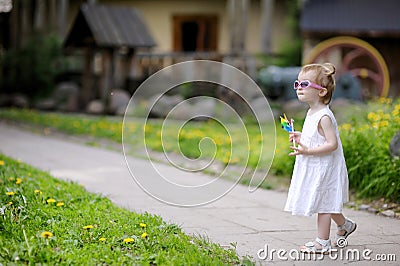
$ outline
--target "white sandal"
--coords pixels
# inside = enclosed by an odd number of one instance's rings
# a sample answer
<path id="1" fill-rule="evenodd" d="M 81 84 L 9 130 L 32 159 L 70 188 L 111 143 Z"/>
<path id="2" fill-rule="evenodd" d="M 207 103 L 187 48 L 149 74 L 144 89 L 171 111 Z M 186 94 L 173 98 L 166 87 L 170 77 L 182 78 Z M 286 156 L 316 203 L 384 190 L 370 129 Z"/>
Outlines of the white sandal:
<path id="1" fill-rule="evenodd" d="M 323 255 L 329 254 L 329 253 L 331 249 L 331 243 L 330 239 L 326 240 L 321 239 L 317 237 L 314 242 L 307 242 L 304 246 L 300 247 L 300 252 L 306 253 L 325 254 Z M 319 243 L 319 247 L 317 246 Z"/>
<path id="2" fill-rule="evenodd" d="M 333 243 L 333 246 L 338 246 L 343 247 L 347 246 L 347 243 L 346 238 L 351 234 L 357 229 L 357 224 L 353 221 L 349 219 L 345 218 L 345 222 L 343 225 L 337 226 L 338 232 L 336 233 L 336 237 Z M 338 231 L 345 231 L 344 235 L 339 235 Z"/>

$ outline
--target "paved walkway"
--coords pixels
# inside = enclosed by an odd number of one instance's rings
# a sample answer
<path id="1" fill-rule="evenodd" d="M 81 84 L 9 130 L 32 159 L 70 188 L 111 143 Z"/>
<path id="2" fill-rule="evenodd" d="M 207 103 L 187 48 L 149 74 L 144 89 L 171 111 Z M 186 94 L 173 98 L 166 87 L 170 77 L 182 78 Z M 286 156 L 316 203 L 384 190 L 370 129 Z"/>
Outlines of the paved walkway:
<path id="1" fill-rule="evenodd" d="M 175 207 L 159 202 L 141 190 L 129 174 L 122 152 L 111 151 L 79 144 L 70 140 L 64 140 L 59 137 L 38 135 L 0 122 L 0 152 L 49 172 L 57 178 L 73 180 L 83 185 L 89 191 L 105 195 L 117 204 L 138 212 L 147 212 L 161 215 L 166 221 L 178 224 L 187 232 L 209 237 L 213 241 L 225 246 L 236 243 L 239 255 L 248 255 L 256 259 L 258 251 L 268 246 L 269 257 L 265 260 L 258 260 L 258 264 L 299 265 L 307 264 L 318 265 L 332 265 L 353 263 L 357 265 L 400 265 L 400 220 L 383 217 L 364 212 L 346 209 L 345 214 L 358 222 L 359 228 L 350 238 L 348 247 L 336 253 L 338 259 L 326 255 L 323 261 L 293 261 L 294 249 L 315 236 L 316 217 L 299 217 L 283 212 L 283 208 L 286 198 L 286 193 L 258 189 L 255 193 L 248 193 L 247 187 L 239 185 L 222 198 L 208 205 L 192 208 Z M 197 179 L 198 175 L 180 171 L 175 168 L 161 164 L 157 166 L 164 171 L 175 173 L 177 177 L 184 176 L 185 179 Z M 374 258 L 379 254 L 395 254 L 397 261 L 391 262 L 368 261 L 364 257 Z M 289 260 L 280 260 L 277 253 L 272 250 L 286 249 L 287 253 L 280 253 Z M 145 162 L 140 159 L 128 158 L 139 165 Z M 360 261 L 355 261 L 355 252 L 360 252 Z M 212 178 L 202 175 L 201 178 Z M 346 261 L 346 253 L 350 259 Z M 146 172 L 145 168 L 138 170 Z"/>

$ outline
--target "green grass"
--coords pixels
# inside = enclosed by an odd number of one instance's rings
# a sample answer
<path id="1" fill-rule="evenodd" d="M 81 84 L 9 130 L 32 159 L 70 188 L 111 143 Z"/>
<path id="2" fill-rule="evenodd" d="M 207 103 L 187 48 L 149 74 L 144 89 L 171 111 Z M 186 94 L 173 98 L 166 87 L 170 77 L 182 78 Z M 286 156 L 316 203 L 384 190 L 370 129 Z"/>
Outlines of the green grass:
<path id="1" fill-rule="evenodd" d="M 77 184 L 63 181 L 54 178 L 44 172 L 0 154 L 0 264 L 59 265 L 214 265 L 235 265 L 241 263 L 233 249 L 225 249 L 203 238 L 195 237 L 184 234 L 179 226 L 165 223 L 160 217 L 146 213 L 138 214 L 115 206 L 107 198 L 86 192 L 83 187 Z"/>

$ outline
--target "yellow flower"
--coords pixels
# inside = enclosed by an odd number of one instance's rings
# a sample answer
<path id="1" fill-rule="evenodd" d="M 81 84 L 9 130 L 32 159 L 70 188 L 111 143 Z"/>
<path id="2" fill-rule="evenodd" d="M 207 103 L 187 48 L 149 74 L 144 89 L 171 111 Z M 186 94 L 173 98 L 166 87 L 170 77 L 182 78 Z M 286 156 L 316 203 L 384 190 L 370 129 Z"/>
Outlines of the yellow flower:
<path id="1" fill-rule="evenodd" d="M 7 194 L 5 195 L 11 196 L 17 194 L 15 193 L 17 192 L 9 191 L 5 193 Z"/>
<path id="2" fill-rule="evenodd" d="M 398 116 L 400 113 L 400 109 L 396 109 L 392 111 L 392 115 L 394 116 Z"/>
<path id="3" fill-rule="evenodd" d="M 17 178 L 16 180 L 16 184 L 21 184 L 22 183 L 22 179 L 21 178 Z"/>
<path id="4" fill-rule="evenodd" d="M 6 163 L 2 160 L 0 160 L 0 166 L 6 165 L 4 164 Z"/>
<path id="5" fill-rule="evenodd" d="M 377 121 L 379 118 L 377 114 L 373 112 L 370 112 L 368 115 L 368 120 L 373 121 Z"/>
<path id="6" fill-rule="evenodd" d="M 12 205 L 14 203 L 12 202 L 8 202 L 8 205 Z"/>
<path id="7" fill-rule="evenodd" d="M 63 202 L 59 202 L 55 205 L 58 207 L 61 207 L 65 205 Z"/>
<path id="8" fill-rule="evenodd" d="M 36 194 L 42 194 L 42 191 L 41 191 L 37 189 L 35 189 L 34 192 Z"/>
<path id="9" fill-rule="evenodd" d="M 86 225 L 88 226 L 85 226 L 82 228 L 88 230 L 93 228 L 93 225 Z"/>
<path id="10" fill-rule="evenodd" d="M 52 237 L 54 235 L 52 233 L 48 231 L 45 231 L 41 233 L 41 237 L 47 239 Z"/>
<path id="11" fill-rule="evenodd" d="M 348 131 L 352 129 L 352 125 L 347 123 L 346 124 L 342 124 L 340 127 L 340 130 Z"/>
<path id="12" fill-rule="evenodd" d="M 145 232 L 140 236 L 143 238 L 147 238 L 148 236 L 149 235 Z"/>
<path id="13" fill-rule="evenodd" d="M 125 243 L 129 243 L 134 242 L 134 239 L 132 238 L 126 238 L 122 241 Z"/>
<path id="14" fill-rule="evenodd" d="M 45 201 L 48 203 L 54 203 L 57 201 L 55 199 L 51 198 L 50 198 Z"/>
<path id="15" fill-rule="evenodd" d="M 379 127 L 385 127 L 389 126 L 389 122 L 387 121 L 382 121 L 379 123 Z"/>
<path id="16" fill-rule="evenodd" d="M 98 240 L 101 242 L 105 242 L 106 240 L 107 239 L 103 237 Z"/>
<path id="17" fill-rule="evenodd" d="M 140 223 L 140 227 L 143 228 L 145 228 L 147 225 L 144 223 Z"/>
<path id="18" fill-rule="evenodd" d="M 8 179 L 9 181 L 13 181 L 16 180 L 12 177 L 9 177 Z"/>

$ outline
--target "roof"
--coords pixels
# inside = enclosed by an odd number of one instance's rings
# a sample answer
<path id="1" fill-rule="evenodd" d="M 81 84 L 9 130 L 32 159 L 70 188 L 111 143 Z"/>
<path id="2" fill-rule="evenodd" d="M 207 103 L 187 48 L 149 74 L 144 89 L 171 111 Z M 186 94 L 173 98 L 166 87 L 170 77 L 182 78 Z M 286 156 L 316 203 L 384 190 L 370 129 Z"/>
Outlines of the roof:
<path id="1" fill-rule="evenodd" d="M 331 0 L 327 1 L 323 0 L 305 0 L 301 14 L 300 26 L 303 32 L 341 32 L 382 33 L 380 34 L 400 33 L 400 21 L 399 17 L 400 1 L 396 0 Z"/>
<path id="2" fill-rule="evenodd" d="M 83 3 L 71 29 L 64 42 L 64 47 L 84 47 L 88 45 L 95 45 L 99 47 L 106 47 L 111 48 L 124 46 L 129 48 L 144 47 L 151 47 L 156 45 L 146 26 L 137 10 L 132 8 L 102 5 L 84 4 Z"/>

